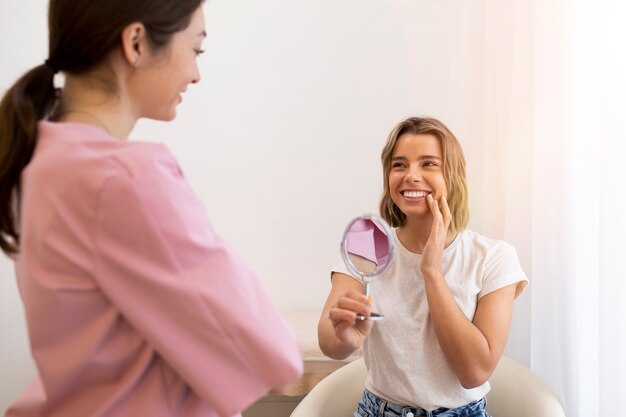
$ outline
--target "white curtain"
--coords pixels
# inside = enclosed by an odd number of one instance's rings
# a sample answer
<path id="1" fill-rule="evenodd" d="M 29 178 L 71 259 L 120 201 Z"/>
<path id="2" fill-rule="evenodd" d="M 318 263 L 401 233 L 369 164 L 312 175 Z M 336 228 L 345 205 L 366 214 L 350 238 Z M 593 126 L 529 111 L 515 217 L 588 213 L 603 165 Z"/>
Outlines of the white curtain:
<path id="1" fill-rule="evenodd" d="M 462 119 L 459 137 L 462 142 L 467 159 L 471 209 L 471 228 L 491 237 L 504 239 L 515 247 L 523 267 L 532 280 L 532 246 L 529 232 L 532 226 L 532 204 L 533 108 L 533 4 L 525 0 L 503 2 L 495 0 L 465 2 L 461 30 L 463 58 L 461 72 Z M 530 356 L 530 290 L 516 302 L 511 335 L 506 352 L 509 356 L 528 363 Z"/>
<path id="2" fill-rule="evenodd" d="M 547 382 L 562 402 L 568 417 L 600 417 L 624 414 L 621 403 L 626 391 L 626 265 L 626 72 L 626 8 L 620 1 L 537 0 L 533 1 L 483 2 L 483 10 L 466 2 L 468 21 L 483 20 L 484 36 L 467 40 L 466 51 L 479 51 L 483 64 L 472 64 L 483 69 L 473 87 L 482 90 L 480 94 L 466 94 L 468 113 L 485 115 L 467 124 L 475 129 L 474 136 L 483 138 L 470 151 L 471 160 L 484 162 L 483 171 L 472 188 L 479 212 L 477 222 L 516 246 L 531 278 L 528 329 L 530 367 Z"/>
<path id="3" fill-rule="evenodd" d="M 533 221 L 532 236 L 534 285 L 532 290 L 531 365 L 553 386 L 565 403 L 568 417 L 623 415 L 620 403 L 626 391 L 624 376 L 626 369 L 626 303 L 620 300 L 626 292 L 626 269 L 624 265 L 626 225 L 623 217 L 626 204 L 624 157 L 626 134 L 626 60 L 624 54 L 626 8 L 617 1 L 590 2 L 580 1 L 536 3 L 535 75 L 533 177 Z"/>

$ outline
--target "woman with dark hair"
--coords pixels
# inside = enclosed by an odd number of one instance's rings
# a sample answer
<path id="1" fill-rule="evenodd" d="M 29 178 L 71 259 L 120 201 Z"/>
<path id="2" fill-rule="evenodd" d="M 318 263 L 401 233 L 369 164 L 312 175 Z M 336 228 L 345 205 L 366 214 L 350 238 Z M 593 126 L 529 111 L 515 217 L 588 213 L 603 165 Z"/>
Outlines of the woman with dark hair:
<path id="1" fill-rule="evenodd" d="M 227 416 L 236 415 L 272 388 L 286 386 L 303 372 L 296 340 L 252 272 L 211 229 L 202 206 L 192 192 L 172 155 L 161 145 L 125 141 L 138 119 L 173 120 L 183 92 L 200 78 L 196 61 L 206 35 L 201 0 L 51 0 L 49 11 L 49 59 L 27 73 L 7 91 L 0 105 L 0 248 L 14 259 L 19 288 L 25 306 L 31 349 L 39 373 L 4 415 L 8 417 Z M 67 77 L 63 89 L 54 89 L 53 80 L 58 71 Z"/>

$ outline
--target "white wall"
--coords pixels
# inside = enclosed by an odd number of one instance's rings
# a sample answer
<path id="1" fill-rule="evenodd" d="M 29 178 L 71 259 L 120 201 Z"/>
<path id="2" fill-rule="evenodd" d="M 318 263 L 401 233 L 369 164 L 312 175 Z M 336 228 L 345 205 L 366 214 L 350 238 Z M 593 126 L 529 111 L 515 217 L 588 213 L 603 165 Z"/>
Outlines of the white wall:
<path id="1" fill-rule="evenodd" d="M 42 61 L 47 56 L 47 37 L 46 2 L 42 0 L 29 0 L 21 2 L 0 1 L 0 50 L 2 55 L 0 67 L 0 91 L 2 95 L 15 79 L 32 66 Z M 12 263 L 4 256 L 0 254 L 0 413 L 4 415 L 4 410 L 19 393 L 36 370 L 30 356 L 22 304 L 18 292 Z"/>
<path id="2" fill-rule="evenodd" d="M 380 152 L 391 127 L 407 115 L 430 115 L 440 118 L 458 135 L 465 149 L 469 167 L 470 193 L 479 188 L 481 198 L 471 200 L 472 228 L 500 239 L 505 236 L 507 221 L 503 214 L 483 215 L 487 200 L 498 205 L 498 194 L 485 195 L 484 185 L 500 164 L 481 155 L 480 120 L 469 119 L 467 110 L 481 104 L 468 101 L 468 90 L 480 90 L 480 84 L 468 84 L 467 74 L 480 71 L 485 62 L 470 59 L 466 39 L 479 36 L 486 29 L 454 0 L 299 0 L 209 0 L 206 5 L 207 29 L 206 54 L 200 58 L 203 80 L 189 89 L 175 123 L 140 122 L 132 138 L 165 142 L 178 158 L 191 184 L 205 204 L 208 215 L 217 231 L 233 244 L 256 271 L 283 312 L 298 308 L 321 309 L 329 288 L 329 268 L 335 257 L 343 229 L 352 216 L 376 211 L 381 188 Z M 18 75 L 47 58 L 46 1 L 40 0 L 0 3 L 0 48 L 3 56 L 0 68 L 0 90 L 6 90 Z M 22 310 L 11 264 L 4 257 L 0 261 L 0 410 L 4 409 L 34 372 L 29 357 Z M 518 301 L 508 354 L 527 363 L 529 307 L 528 294 Z M 529 258 L 523 231 L 528 219 L 521 218 L 513 235 L 525 270 L 530 271 Z"/>

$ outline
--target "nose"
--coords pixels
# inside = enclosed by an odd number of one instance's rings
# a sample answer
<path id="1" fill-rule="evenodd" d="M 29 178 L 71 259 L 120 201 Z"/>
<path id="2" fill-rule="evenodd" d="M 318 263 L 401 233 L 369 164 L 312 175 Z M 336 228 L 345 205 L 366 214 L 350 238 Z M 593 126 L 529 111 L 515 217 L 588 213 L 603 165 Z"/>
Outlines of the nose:
<path id="1" fill-rule="evenodd" d="M 197 62 L 196 62 L 194 66 L 194 71 L 192 75 L 191 84 L 196 84 L 200 81 L 201 77 L 199 69 Z"/>
<path id="2" fill-rule="evenodd" d="M 421 172 L 418 168 L 412 167 L 414 168 L 409 169 L 404 179 L 405 182 L 418 182 L 422 181 L 422 177 Z"/>

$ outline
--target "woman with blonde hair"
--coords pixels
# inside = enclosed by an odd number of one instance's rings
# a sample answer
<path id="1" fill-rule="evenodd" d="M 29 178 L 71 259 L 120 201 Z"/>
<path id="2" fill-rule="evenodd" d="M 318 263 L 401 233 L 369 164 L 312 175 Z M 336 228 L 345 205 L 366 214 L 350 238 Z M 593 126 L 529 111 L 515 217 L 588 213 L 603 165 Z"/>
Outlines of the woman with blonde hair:
<path id="1" fill-rule="evenodd" d="M 5 417 L 223 417 L 237 415 L 272 388 L 280 388 L 300 377 L 302 364 L 296 340 L 254 274 L 210 226 L 203 207 L 190 188 L 174 157 L 163 145 L 126 140 L 139 118 L 172 121 L 185 89 L 200 80 L 197 62 L 206 33 L 201 0 L 51 0 L 49 7 L 49 55 L 45 62 L 26 73 L 5 94 L 0 105 L 0 248 L 15 260 L 17 279 L 25 310 L 32 353 L 38 374 L 6 412 Z M 64 88 L 56 90 L 52 79 L 61 71 L 67 77 Z"/>
<path id="2" fill-rule="evenodd" d="M 382 153 L 384 189 L 380 205 L 381 216 L 395 228 L 393 238 L 397 247 L 391 265 L 371 288 L 371 299 L 363 295 L 363 285 L 357 276 L 352 276 L 341 260 L 332 269 L 332 287 L 318 325 L 320 347 L 326 355 L 338 359 L 344 358 L 362 346 L 368 371 L 365 390 L 354 416 L 439 416 L 443 417 L 486 416 L 484 397 L 489 390 L 488 380 L 495 368 L 505 347 L 512 318 L 513 302 L 528 282 L 519 264 L 515 249 L 505 242 L 489 239 L 467 229 L 469 216 L 464 156 L 460 145 L 450 130 L 436 119 L 412 117 L 400 122 L 391 132 Z M 359 315 L 370 315 L 372 298 L 384 313 L 385 321 L 358 320 Z"/>

